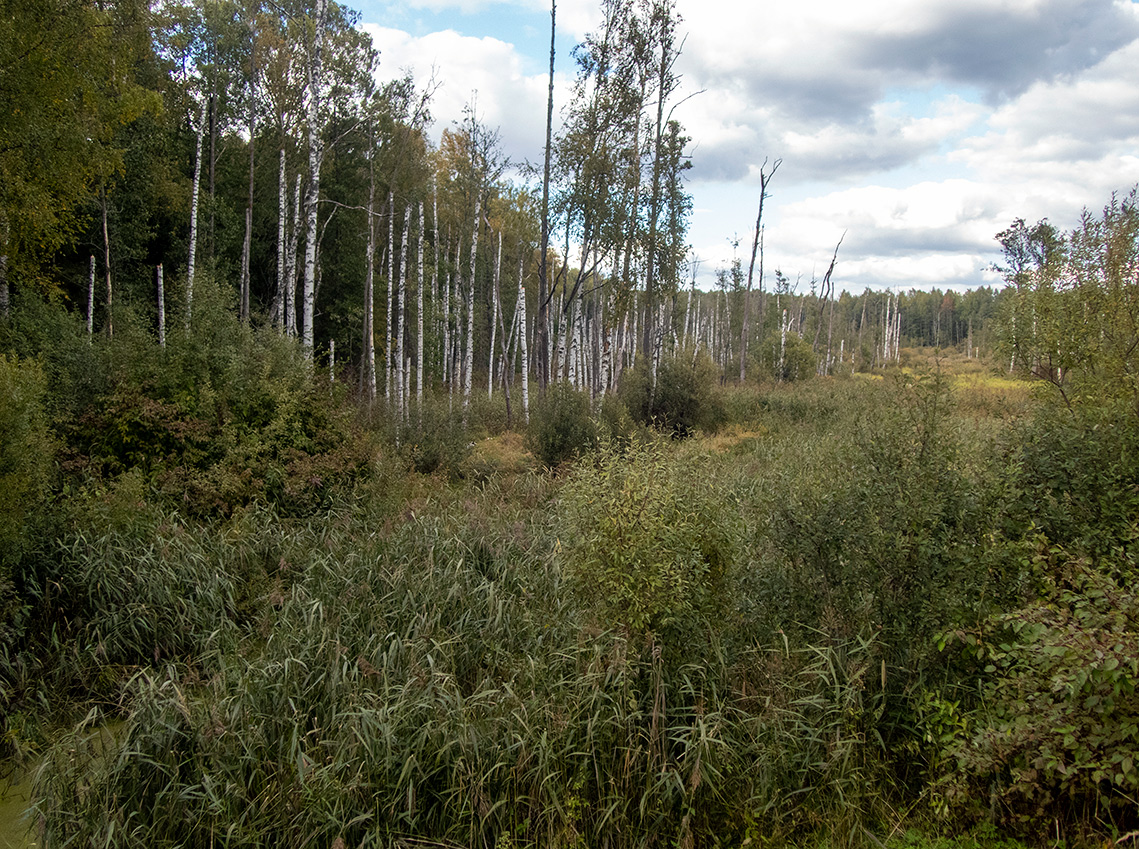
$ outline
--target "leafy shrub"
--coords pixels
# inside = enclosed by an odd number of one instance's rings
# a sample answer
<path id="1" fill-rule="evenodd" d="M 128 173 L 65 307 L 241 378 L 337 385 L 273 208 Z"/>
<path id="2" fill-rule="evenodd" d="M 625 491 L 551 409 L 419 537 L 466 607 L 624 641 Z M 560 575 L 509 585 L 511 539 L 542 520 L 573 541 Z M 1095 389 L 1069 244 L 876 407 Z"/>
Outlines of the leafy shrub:
<path id="1" fill-rule="evenodd" d="M 1128 403 L 1098 406 L 1086 405 L 1072 411 L 1056 406 L 1043 408 L 1018 430 L 1014 455 L 1016 463 L 1008 512 L 1009 534 L 1020 534 L 1036 528 L 1054 542 L 1069 544 L 1099 554 L 1106 554 L 1129 539 L 1132 518 L 1139 512 L 1139 427 L 1134 409 Z"/>
<path id="2" fill-rule="evenodd" d="M 547 467 L 553 468 L 590 450 L 595 446 L 597 435 L 596 425 L 592 417 L 590 400 L 587 394 L 578 391 L 568 384 L 558 382 L 549 386 L 544 397 L 539 397 L 532 405 L 527 433 L 527 444 L 537 459 Z"/>
<path id="3" fill-rule="evenodd" d="M 661 358 L 654 383 L 643 358 L 632 373 L 625 373 L 619 395 L 635 420 L 678 438 L 686 438 L 698 431 L 713 432 L 723 423 L 725 416 L 723 403 L 718 390 L 719 370 L 703 348 L 680 352 Z"/>
<path id="4" fill-rule="evenodd" d="M 38 363 L 0 354 L 0 646 L 11 647 L 22 634 L 27 620 L 26 600 L 23 596 L 21 561 L 28 556 L 38 529 L 42 531 L 45 520 L 42 516 L 52 478 L 55 444 L 49 432 L 43 402 L 46 392 L 44 374 Z M 6 717 L 8 699 L 0 662 L 0 717 Z M 0 719 L 0 732 L 7 732 L 7 719 Z"/>
<path id="5" fill-rule="evenodd" d="M 796 333 L 788 332 L 785 337 L 780 331 L 774 330 L 767 335 L 763 342 L 754 352 L 760 373 L 769 379 L 779 382 L 796 382 L 815 377 L 818 369 L 818 359 L 810 344 Z"/>
<path id="6" fill-rule="evenodd" d="M 439 471 L 454 481 L 460 477 L 463 464 L 471 452 L 471 440 L 467 429 L 464 425 L 461 409 L 452 409 L 446 398 L 428 397 L 422 409 L 417 409 L 411 413 L 410 421 L 399 428 L 401 449 L 415 471 L 421 474 L 433 474 Z"/>
<path id="7" fill-rule="evenodd" d="M 27 518 L 35 513 L 46 494 L 51 478 L 54 444 L 49 432 L 44 406 L 46 380 L 39 363 L 0 354 L 0 570 L 19 547 L 24 534 Z"/>
<path id="8" fill-rule="evenodd" d="M 723 500 L 700 472 L 699 461 L 674 458 L 661 444 L 631 445 L 623 452 L 608 446 L 593 460 L 577 467 L 563 488 L 559 511 L 559 534 L 566 568 L 595 620 L 603 624 L 618 624 L 635 634 L 667 631 L 676 635 L 724 614 L 738 550 L 739 530 L 733 506 Z"/>
<path id="9" fill-rule="evenodd" d="M 1045 577 L 1042 597 L 1018 610 L 992 616 L 977 630 L 959 630 L 944 637 L 974 659 L 983 688 L 983 705 L 971 713 L 968 727 L 954 736 L 948 750 L 954 762 L 958 804 L 989 792 L 999 801 L 1002 817 L 1028 825 L 1067 818 L 1094 807 L 1125 829 L 1138 825 L 1134 803 L 1139 785 L 1139 594 L 1135 589 L 1139 568 L 1133 550 L 1120 550 L 1098 562 L 1058 546 L 1041 546 L 1034 561 Z"/>

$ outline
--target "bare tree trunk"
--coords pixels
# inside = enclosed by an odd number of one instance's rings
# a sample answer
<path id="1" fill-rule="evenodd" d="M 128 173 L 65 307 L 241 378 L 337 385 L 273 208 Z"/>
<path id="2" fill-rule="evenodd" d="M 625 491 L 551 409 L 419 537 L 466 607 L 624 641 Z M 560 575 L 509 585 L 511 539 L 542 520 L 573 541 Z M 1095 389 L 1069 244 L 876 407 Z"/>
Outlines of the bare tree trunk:
<path id="1" fill-rule="evenodd" d="M 163 264 L 157 264 L 157 298 L 158 320 L 158 330 L 160 347 L 165 348 L 166 336 L 166 330 L 164 288 Z"/>
<path id="2" fill-rule="evenodd" d="M 90 255 L 89 267 L 87 313 L 86 322 L 88 336 L 93 335 L 94 293 L 95 295 L 95 280 L 96 262 L 94 254 Z"/>
<path id="3" fill-rule="evenodd" d="M 388 217 L 388 264 L 386 310 L 385 319 L 385 393 L 389 406 L 394 409 L 395 401 L 392 391 L 393 371 L 394 367 L 393 362 L 394 330 L 393 332 L 395 282 L 394 251 L 395 247 L 394 236 L 395 220 L 394 197 L 394 191 L 389 190 Z"/>
<path id="4" fill-rule="evenodd" d="M 256 53 L 256 38 L 251 38 L 250 68 L 251 72 L 249 98 L 249 172 L 248 201 L 246 211 L 246 224 L 241 267 L 241 293 L 240 318 L 244 323 L 250 320 L 250 290 L 251 286 L 250 263 L 255 176 L 255 147 L 254 143 L 256 130 L 255 92 L 257 76 Z"/>
<path id="5" fill-rule="evenodd" d="M 544 394 L 550 380 L 549 345 L 549 303 L 553 293 L 548 284 L 549 214 L 549 192 L 552 146 L 552 130 L 556 21 L 556 0 L 551 0 L 551 33 L 546 136 L 542 198 L 542 228 L 539 264 L 539 285 L 535 340 L 539 389 Z"/>
<path id="6" fill-rule="evenodd" d="M 402 419 L 406 414 L 407 397 L 406 392 L 406 376 L 404 347 L 407 279 L 407 254 L 411 212 L 410 204 L 405 207 L 405 218 L 401 243 L 397 316 L 397 327 L 392 354 L 396 369 L 395 381 L 397 390 L 396 415 Z"/>
<path id="7" fill-rule="evenodd" d="M 463 398 L 464 417 L 469 406 L 472 386 L 474 343 L 474 302 L 478 238 L 480 229 L 481 197 L 476 194 L 475 203 L 473 233 L 470 260 L 470 271 L 466 296 L 467 317 L 466 346 L 464 369 Z"/>
<path id="8" fill-rule="evenodd" d="M 376 243 L 374 198 L 375 200 L 374 143 L 369 154 L 369 190 L 367 210 L 368 228 L 368 241 L 365 276 L 362 378 L 363 388 L 370 407 L 374 403 L 377 391 L 374 331 L 374 272 Z"/>
<path id="9" fill-rule="evenodd" d="M 292 211 L 292 224 L 288 239 L 289 243 L 287 257 L 285 300 L 286 306 L 286 331 L 288 336 L 295 338 L 297 334 L 296 309 L 296 290 L 300 229 L 301 191 L 301 177 L 299 173 L 294 180 L 294 187 Z"/>
<path id="10" fill-rule="evenodd" d="M 767 195 L 767 186 L 781 164 L 781 158 L 775 161 L 770 172 L 766 172 L 766 158 L 760 170 L 761 190 L 746 287 L 743 309 L 740 354 L 740 384 L 744 383 L 746 378 L 746 367 L 748 351 L 749 317 L 749 305 L 753 282 L 753 274 L 757 256 L 762 240 L 762 221 L 764 202 Z M 760 271 L 760 326 L 762 335 L 762 261 Z"/>
<path id="11" fill-rule="evenodd" d="M 453 272 L 450 276 L 451 290 L 450 300 L 453 323 L 450 333 L 451 338 L 450 342 L 448 366 L 450 373 L 450 398 L 452 399 L 461 382 L 461 359 L 462 305 L 460 301 L 461 276 L 461 233 L 457 240 Z"/>
<path id="12" fill-rule="evenodd" d="M 106 291 L 106 308 L 107 312 L 106 325 L 106 330 L 108 337 L 113 336 L 113 297 L 110 248 L 109 243 L 108 220 L 108 200 L 105 185 L 102 189 L 102 227 L 104 243 L 104 256 Z M 189 321 L 189 315 L 187 315 L 187 324 Z"/>
<path id="13" fill-rule="evenodd" d="M 278 198 L 277 270 L 277 287 L 270 313 L 270 321 L 274 325 L 286 330 L 286 321 L 284 320 L 287 261 L 287 251 L 286 236 L 288 212 L 288 191 L 286 167 L 286 153 L 283 143 L 279 151 Z"/>
<path id="14" fill-rule="evenodd" d="M 498 240 L 491 296 L 492 301 L 491 331 L 488 376 L 488 400 L 493 398 L 493 388 L 495 381 L 494 375 L 496 355 L 495 349 L 496 343 L 496 332 L 501 321 L 500 314 L 500 302 L 499 298 L 502 243 L 502 231 L 498 235 Z"/>
<path id="15" fill-rule="evenodd" d="M 518 300 L 516 306 L 516 310 L 519 316 L 519 340 L 521 348 L 522 372 L 522 397 L 525 422 L 529 423 L 528 410 L 529 405 L 528 374 L 527 364 L 528 360 L 527 331 L 528 327 L 525 293 L 523 276 L 524 268 L 522 252 L 520 250 L 519 265 L 519 279 Z"/>
<path id="16" fill-rule="evenodd" d="M 306 113 L 308 128 L 309 162 L 309 178 L 306 195 L 306 235 L 301 332 L 303 349 L 310 363 L 313 355 L 314 333 L 313 328 L 316 275 L 318 228 L 318 207 L 320 188 L 320 174 L 323 152 L 319 123 L 322 77 L 322 56 L 327 0 L 315 0 L 315 23 L 312 47 L 306 66 L 309 95 Z"/>
<path id="17" fill-rule="evenodd" d="M 451 385 L 451 336 L 451 299 L 450 295 L 453 283 L 453 271 L 449 270 L 442 292 L 442 310 L 443 314 L 442 323 L 442 350 L 441 363 L 442 377 L 444 384 Z"/>
<path id="18" fill-rule="evenodd" d="M 418 269 L 417 314 L 417 337 L 416 382 L 417 409 L 421 409 L 423 400 L 424 362 L 424 271 L 423 263 L 424 231 L 424 216 L 423 203 L 419 202 L 419 231 L 417 264 Z"/>
<path id="19" fill-rule="evenodd" d="M 190 327 L 192 312 L 193 291 L 198 233 L 198 211 L 200 191 L 202 150 L 207 111 L 206 103 L 202 104 L 197 130 L 195 166 L 192 191 L 191 212 L 191 221 L 189 251 L 186 288 L 186 328 Z M 105 190 L 104 192 L 104 223 L 105 221 Z M 108 311 L 111 305 L 108 299 Z M 107 324 L 110 328 L 110 318 Z"/>

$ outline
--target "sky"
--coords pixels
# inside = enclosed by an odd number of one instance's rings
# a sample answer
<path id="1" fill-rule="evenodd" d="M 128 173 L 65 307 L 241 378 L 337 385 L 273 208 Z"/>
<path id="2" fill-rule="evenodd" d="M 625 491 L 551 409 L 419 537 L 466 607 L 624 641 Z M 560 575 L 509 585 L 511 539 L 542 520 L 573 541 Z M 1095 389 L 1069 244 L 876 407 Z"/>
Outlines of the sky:
<path id="1" fill-rule="evenodd" d="M 828 0 L 770 3 L 741 0 L 676 0 L 685 40 L 678 68 L 683 80 L 676 115 L 692 140 L 688 188 L 695 204 L 688 237 L 698 263 L 698 285 L 707 289 L 732 259 L 735 239 L 746 269 L 759 199 L 759 169 L 781 159 L 764 208 L 766 286 L 777 267 L 804 291 L 823 274 L 841 237 L 834 279 L 840 290 L 964 288 L 1002 284 L 992 265 L 1000 259 L 995 235 L 1019 218 L 1073 228 L 1085 208 L 1095 212 L 1139 183 L 1139 3 L 1126 0 Z M 350 0 L 381 54 L 381 78 L 389 79 L 408 69 L 419 82 L 434 76 L 440 85 L 432 102 L 435 139 L 473 102 L 483 124 L 499 130 L 504 152 L 516 162 L 541 162 L 544 141 L 550 36 L 549 0 Z M 554 124 L 568 103 L 574 68 L 571 50 L 600 22 L 598 0 L 558 0 Z"/>

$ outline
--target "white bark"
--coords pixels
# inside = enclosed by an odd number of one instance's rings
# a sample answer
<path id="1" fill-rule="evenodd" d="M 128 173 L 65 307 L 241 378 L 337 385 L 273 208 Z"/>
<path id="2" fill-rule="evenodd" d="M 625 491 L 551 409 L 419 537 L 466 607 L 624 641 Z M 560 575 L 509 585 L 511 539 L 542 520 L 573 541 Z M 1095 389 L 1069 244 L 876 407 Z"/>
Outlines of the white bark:
<path id="1" fill-rule="evenodd" d="M 423 203 L 419 203 L 418 272 L 417 319 L 416 391 L 418 407 L 422 408 L 424 373 L 424 275 L 423 257 L 424 239 L 424 216 Z"/>
<path id="2" fill-rule="evenodd" d="M 318 206 L 320 186 L 320 174 L 323 152 L 319 123 L 322 81 L 322 56 L 327 0 L 316 0 L 313 44 L 307 61 L 308 83 L 308 99 L 306 113 L 309 153 L 309 178 L 306 195 L 306 235 L 304 277 L 302 297 L 302 346 L 310 363 L 313 355 L 314 336 L 313 329 L 318 230 Z"/>
<path id="3" fill-rule="evenodd" d="M 389 228 L 387 290 L 385 324 L 385 393 L 389 406 L 394 404 L 392 386 L 394 363 L 392 354 L 394 341 L 393 322 L 395 268 L 394 267 L 394 233 L 395 223 L 394 192 L 389 190 L 388 216 Z"/>
<path id="4" fill-rule="evenodd" d="M 369 160 L 369 190 L 367 211 L 368 223 L 368 242 L 366 263 L 364 302 L 363 355 L 363 373 L 366 396 L 370 406 L 374 403 L 377 391 L 374 328 L 374 273 L 376 242 L 374 209 L 375 189 L 373 161 Z"/>
<path id="5" fill-rule="evenodd" d="M 286 167 L 286 153 L 283 144 L 279 151 L 278 198 L 277 269 L 277 291 L 275 295 L 272 310 L 272 320 L 275 325 L 285 328 L 284 314 L 286 307 L 286 278 L 288 263 L 286 237 L 288 210 L 288 191 Z"/>
<path id="6" fill-rule="evenodd" d="M 496 333 L 499 321 L 500 312 L 499 293 L 502 246 L 502 232 L 500 231 L 497 245 L 495 267 L 492 288 L 492 305 L 490 351 L 488 361 L 488 400 L 493 398 L 493 391 L 496 354 L 495 350 L 496 342 Z"/>
<path id="7" fill-rule="evenodd" d="M 163 265 L 158 263 L 157 268 L 157 292 L 158 326 L 159 342 L 161 347 L 165 348 L 166 332 Z"/>
<path id="8" fill-rule="evenodd" d="M 528 386 L 528 356 L 527 333 L 529 326 L 526 315 L 526 304 L 523 275 L 524 270 L 522 252 L 520 252 L 519 265 L 519 279 L 518 300 L 516 306 L 516 311 L 519 316 L 520 323 L 518 329 L 521 350 L 522 372 L 522 393 L 524 416 L 525 421 L 529 423 L 528 410 L 529 395 Z"/>
<path id="9" fill-rule="evenodd" d="M 397 392 L 396 406 L 398 415 L 402 418 L 406 413 L 406 376 L 404 346 L 407 278 L 407 253 L 411 211 L 410 204 L 405 209 L 405 218 L 401 244 L 397 316 L 397 327 L 393 349 L 393 358 L 396 364 L 396 373 L 395 377 Z"/>
<path id="10" fill-rule="evenodd" d="M 292 225 L 288 240 L 289 244 L 287 256 L 286 283 L 285 297 L 286 301 L 286 331 L 288 336 L 295 338 L 297 334 L 296 307 L 296 289 L 300 226 L 301 194 L 301 177 L 298 173 L 294 182 L 294 193 L 292 209 Z"/>
<path id="11" fill-rule="evenodd" d="M 191 321 L 198 229 L 198 212 L 200 192 L 203 139 L 205 130 L 207 112 L 206 103 L 202 103 L 196 134 L 196 149 L 195 164 L 192 190 L 189 252 L 187 273 L 186 292 L 186 325 L 188 329 Z"/>
<path id="12" fill-rule="evenodd" d="M 96 263 L 94 255 L 90 255 L 89 268 L 88 290 L 87 311 L 86 323 L 88 336 L 93 335 L 94 290 L 95 286 L 95 267 Z"/>
<path id="13" fill-rule="evenodd" d="M 469 408 L 472 385 L 474 334 L 474 303 L 477 249 L 480 226 L 481 204 L 481 198 L 476 196 L 475 203 L 473 232 L 470 259 L 470 271 L 466 296 L 467 312 L 466 349 L 464 370 L 463 401 L 464 412 Z"/>

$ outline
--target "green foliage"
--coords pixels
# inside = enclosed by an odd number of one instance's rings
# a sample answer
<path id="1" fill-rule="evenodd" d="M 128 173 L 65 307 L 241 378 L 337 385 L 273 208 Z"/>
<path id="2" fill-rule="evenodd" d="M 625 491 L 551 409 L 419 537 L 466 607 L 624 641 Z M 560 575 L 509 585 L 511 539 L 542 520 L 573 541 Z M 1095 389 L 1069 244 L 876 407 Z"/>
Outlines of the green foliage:
<path id="1" fill-rule="evenodd" d="M 0 553 L 0 567 L 4 566 L 20 546 L 28 517 L 41 508 L 51 480 L 55 444 L 49 433 L 47 417 L 43 408 L 47 382 L 39 363 L 0 354 Z"/>
<path id="2" fill-rule="evenodd" d="M 783 334 L 777 329 L 768 333 L 762 343 L 751 354 L 756 358 L 759 372 L 762 376 L 779 383 L 793 383 L 814 377 L 818 370 L 818 359 L 809 342 L 794 332 Z"/>
<path id="3" fill-rule="evenodd" d="M 55 443 L 50 434 L 43 404 L 46 388 L 44 374 L 38 363 L 0 354 L 0 643 L 11 644 L 23 628 L 22 602 L 13 583 L 13 571 L 31 543 L 38 517 L 45 507 L 52 477 Z M 0 686 L 0 705 L 3 700 Z"/>
<path id="4" fill-rule="evenodd" d="M 595 446 L 597 435 L 596 425 L 592 417 L 590 400 L 588 395 L 575 389 L 568 384 L 558 382 L 549 386 L 544 397 L 539 397 L 532 405 L 527 433 L 527 445 L 541 463 L 548 467 L 553 468 L 590 450 Z"/>
<path id="5" fill-rule="evenodd" d="M 138 471 L 147 485 L 175 506 L 197 516 L 225 515 L 254 502 L 272 503 L 288 514 L 317 510 L 331 495 L 366 474 L 372 450 L 353 413 L 327 386 L 317 386 L 297 344 L 269 329 L 253 330 L 237 321 L 226 294 L 206 275 L 201 275 L 192 329 L 175 322 L 162 348 L 151 333 L 148 320 L 126 307 L 118 309 L 115 336 L 87 337 L 72 320 L 37 297 L 23 297 L 14 306 L 5 341 L 16 352 L 41 351 L 51 388 L 44 402 L 66 444 L 62 456 L 64 470 L 77 486 L 99 487 L 125 472 Z"/>
<path id="6" fill-rule="evenodd" d="M 990 533 L 984 499 L 994 497 L 993 458 L 983 446 L 975 460 L 963 453 L 951 427 L 948 388 L 938 376 L 926 376 L 868 393 L 845 442 L 831 434 L 827 446 L 814 448 L 811 467 L 785 470 L 784 488 L 777 491 L 766 540 L 785 560 L 786 616 L 808 622 L 819 621 L 827 613 L 834 625 L 851 634 L 866 628 L 883 628 L 885 644 L 903 656 L 914 650 L 922 651 L 920 635 L 958 615 L 966 615 L 1008 576 L 991 574 L 975 543 Z M 833 469 L 843 469 L 837 480 Z"/>
<path id="7" fill-rule="evenodd" d="M 703 348 L 696 351 L 680 351 L 661 359 L 654 382 L 649 374 L 644 360 L 639 361 L 635 370 L 624 375 L 619 396 L 635 420 L 678 438 L 686 438 L 699 431 L 712 433 L 723 423 L 725 414 L 722 399 L 718 391 L 719 371 Z"/>
<path id="8" fill-rule="evenodd" d="M 461 411 L 453 409 L 445 398 L 427 398 L 422 410 L 418 408 L 411 414 L 412 420 L 401 428 L 400 444 L 405 455 L 416 472 L 423 474 L 443 473 L 452 480 L 459 479 L 464 463 L 471 452 L 471 440 L 467 429 L 463 424 Z"/>
<path id="9" fill-rule="evenodd" d="M 620 451 L 605 447 L 592 462 L 579 464 L 562 489 L 558 522 L 560 544 L 566 569 L 596 623 L 618 625 L 635 635 L 664 632 L 674 635 L 705 627 L 724 613 L 738 552 L 739 533 L 730 503 L 717 494 L 694 460 L 679 461 L 658 444 L 643 444 Z"/>
<path id="10" fill-rule="evenodd" d="M 989 788 L 1003 817 L 1030 825 L 1058 815 L 1065 819 L 1091 807 L 1112 820 L 1120 815 L 1133 826 L 1134 800 L 1139 789 L 1139 700 L 1135 697 L 1139 676 L 1139 597 L 1134 590 L 1139 568 L 1131 546 L 1103 559 L 1094 560 L 1042 542 L 1033 562 L 1044 578 L 1041 597 L 1022 608 L 990 617 L 979 629 L 958 631 L 947 636 L 975 660 L 983 685 L 983 705 L 971 714 L 969 727 L 956 735 L 947 749 L 956 762 L 954 774 L 959 803 L 975 793 L 978 785 Z"/>
<path id="11" fill-rule="evenodd" d="M 1052 384 L 1069 406 L 1089 400 L 1125 399 L 1135 411 L 1139 407 L 1139 288 L 1134 284 L 1139 268 L 1139 189 L 1134 189 L 1123 199 L 1114 196 L 1099 217 L 1085 210 L 1080 226 L 1063 235 L 1044 220 L 1031 228 L 1022 221 L 998 235 L 1007 258 L 1005 271 L 1009 292 L 999 330 L 1003 346 L 1021 372 Z"/>
<path id="12" fill-rule="evenodd" d="M 1010 501 L 1006 520 L 1009 535 L 1031 535 L 1035 529 L 1051 540 L 1097 554 L 1107 554 L 1129 540 L 1130 524 L 1139 509 L 1139 433 L 1132 408 L 1126 402 L 1099 406 L 1082 405 L 1074 411 L 1044 408 L 1016 429 L 1015 474 L 1010 481 Z"/>

